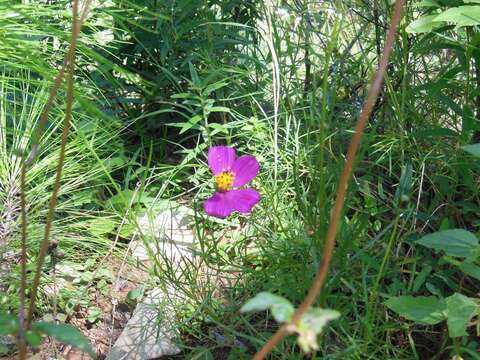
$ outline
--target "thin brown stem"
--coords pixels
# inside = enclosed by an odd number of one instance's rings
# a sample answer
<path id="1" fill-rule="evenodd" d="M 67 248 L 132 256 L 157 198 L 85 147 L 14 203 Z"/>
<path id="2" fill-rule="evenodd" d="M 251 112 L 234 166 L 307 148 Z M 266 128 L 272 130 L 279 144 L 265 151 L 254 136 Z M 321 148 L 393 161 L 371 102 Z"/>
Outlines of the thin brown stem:
<path id="1" fill-rule="evenodd" d="M 50 233 L 55 213 L 57 199 L 61 183 L 60 183 L 65 155 L 65 150 L 71 125 L 72 111 L 74 96 L 74 87 L 75 55 L 78 37 L 80 30 L 80 22 L 77 20 L 78 16 L 78 0 L 73 0 L 72 36 L 67 60 L 67 98 L 64 125 L 62 134 L 59 158 L 56 171 L 56 175 L 49 207 L 44 233 L 44 237 L 41 243 L 36 265 L 36 271 L 31 291 L 30 304 L 27 321 L 27 328 L 30 327 L 35 307 L 36 298 L 44 261 L 48 249 Z"/>
<path id="2" fill-rule="evenodd" d="M 19 347 L 19 359 L 22 360 L 26 359 L 26 353 L 27 349 L 24 335 L 25 327 L 24 325 L 25 321 L 25 309 L 26 287 L 26 282 L 27 244 L 27 227 L 26 200 L 25 196 L 26 180 L 26 169 L 23 165 L 21 169 L 20 186 L 21 190 L 20 192 L 21 214 L 21 281 L 20 290 L 19 321 L 20 330 L 18 343 Z"/>
<path id="3" fill-rule="evenodd" d="M 394 12 L 384 46 L 383 52 L 375 75 L 370 87 L 368 95 L 361 112 L 350 144 L 347 152 L 346 161 L 340 177 L 333 210 L 331 216 L 331 220 L 327 232 L 322 260 L 312 285 L 306 297 L 303 302 L 295 312 L 291 319 L 291 323 L 296 324 L 302 317 L 306 310 L 312 306 L 316 298 L 319 294 L 327 276 L 335 245 L 338 226 L 342 213 L 348 186 L 356 156 L 365 127 L 379 94 L 383 83 L 384 76 L 392 50 L 396 32 L 401 19 L 402 10 L 405 0 L 396 0 Z M 252 358 L 255 360 L 260 360 L 265 358 L 270 352 L 288 333 L 288 325 L 283 325 L 277 331 L 257 354 Z"/>

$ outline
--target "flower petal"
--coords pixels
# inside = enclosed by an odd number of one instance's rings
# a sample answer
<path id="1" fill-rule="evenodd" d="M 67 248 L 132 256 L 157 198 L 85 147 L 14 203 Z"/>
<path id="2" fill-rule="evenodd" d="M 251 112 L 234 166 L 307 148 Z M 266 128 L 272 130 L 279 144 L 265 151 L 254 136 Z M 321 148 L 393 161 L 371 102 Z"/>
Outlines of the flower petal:
<path id="1" fill-rule="evenodd" d="M 208 215 L 220 218 L 225 218 L 230 215 L 234 210 L 243 213 L 249 213 L 253 207 L 257 204 L 260 199 L 260 194 L 255 189 L 239 189 L 237 190 L 232 190 L 224 192 L 217 192 L 211 197 L 204 202 L 203 206 L 205 211 Z"/>
<path id="2" fill-rule="evenodd" d="M 220 218 L 224 218 L 230 215 L 234 210 L 234 204 L 228 195 L 229 192 L 216 192 L 213 196 L 206 200 L 203 205 L 205 211 L 208 215 Z"/>
<path id="3" fill-rule="evenodd" d="M 250 155 L 243 155 L 236 160 L 233 164 L 231 169 L 235 175 L 235 179 L 233 185 L 236 187 L 244 185 L 251 181 L 257 174 L 259 170 L 259 164 L 255 157 Z"/>
<path id="4" fill-rule="evenodd" d="M 226 196 L 233 205 L 234 210 L 243 213 L 249 213 L 253 207 L 257 204 L 260 199 L 260 195 L 257 190 L 251 189 L 239 189 L 237 190 L 233 190 L 226 192 Z"/>
<path id="5" fill-rule="evenodd" d="M 225 146 L 219 145 L 221 146 L 215 146 L 210 148 L 208 152 L 208 164 L 213 174 L 216 175 L 224 171 L 230 171 L 231 168 L 235 161 L 236 153 L 235 149 L 231 147 Z"/>

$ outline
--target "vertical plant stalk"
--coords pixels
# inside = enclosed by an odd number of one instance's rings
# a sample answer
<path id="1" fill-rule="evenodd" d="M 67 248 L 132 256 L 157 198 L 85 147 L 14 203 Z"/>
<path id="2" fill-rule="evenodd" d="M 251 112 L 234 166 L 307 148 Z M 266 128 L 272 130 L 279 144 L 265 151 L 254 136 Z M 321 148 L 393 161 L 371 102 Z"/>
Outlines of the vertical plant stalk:
<path id="1" fill-rule="evenodd" d="M 478 89 L 480 86 L 480 52 L 478 49 L 477 37 L 478 33 L 475 29 L 475 27 L 468 28 L 472 33 L 472 37 L 475 45 L 473 50 L 474 64 L 474 72 L 476 84 Z M 477 119 L 476 123 L 476 128 L 473 132 L 472 139 L 474 143 L 480 142 L 480 125 Z M 475 109 L 476 119 L 480 118 L 480 94 L 477 93 L 474 100 L 475 104 Z"/>
<path id="2" fill-rule="evenodd" d="M 35 307 L 36 298 L 44 261 L 48 249 L 49 241 L 49 237 L 54 217 L 60 185 L 61 176 L 65 157 L 65 150 L 71 125 L 72 111 L 74 96 L 74 85 L 75 55 L 77 43 L 80 30 L 80 23 L 78 20 L 78 0 L 73 0 L 72 34 L 70 47 L 67 58 L 67 98 L 65 116 L 58 163 L 57 165 L 55 181 L 49 206 L 43 239 L 41 243 L 36 265 L 36 271 L 31 291 L 29 309 L 26 326 L 28 329 L 31 324 Z"/>
<path id="3" fill-rule="evenodd" d="M 273 28 L 274 24 L 272 20 L 272 5 L 266 4 L 264 9 L 266 18 L 267 26 L 265 33 L 261 33 L 268 46 L 272 60 L 272 87 L 274 108 L 273 111 L 273 135 L 274 147 L 273 151 L 274 161 L 274 179 L 277 180 L 278 170 L 278 117 L 281 88 L 280 65 L 279 60 L 275 46 L 275 42 L 273 32 Z"/>
<path id="4" fill-rule="evenodd" d="M 26 181 L 27 167 L 34 161 L 39 149 L 39 142 L 45 128 L 48 118 L 50 112 L 62 82 L 72 46 L 70 43 L 69 51 L 66 55 L 62 65 L 54 81 L 54 84 L 50 92 L 46 105 L 32 138 L 31 149 L 27 159 L 22 163 L 20 177 L 20 192 L 21 214 L 21 281 L 19 298 L 20 302 L 19 309 L 19 320 L 20 330 L 18 343 L 19 349 L 19 357 L 21 360 L 26 359 L 26 344 L 24 336 L 25 326 L 25 304 L 27 283 L 26 278 L 27 248 L 27 229 L 28 227 L 26 205 Z M 92 0 L 87 0 L 83 8 L 80 20 L 78 23 L 77 36 L 87 16 Z M 76 19 L 75 13 L 72 20 L 72 44 L 73 42 Z M 73 10 L 78 9 L 78 2 L 75 1 Z M 29 314 L 28 327 L 32 319 Z"/>
<path id="5" fill-rule="evenodd" d="M 340 178 L 330 222 L 327 232 L 322 260 L 312 285 L 305 299 L 293 315 L 290 323 L 295 324 L 299 322 L 304 314 L 314 303 L 325 281 L 335 246 L 337 229 L 341 218 L 347 190 L 353 167 L 356 156 L 365 127 L 380 92 L 382 86 L 385 73 L 392 50 L 397 29 L 401 19 L 402 10 L 405 0 L 397 0 L 396 3 L 389 30 L 387 34 L 381 59 L 372 83 L 369 90 L 368 95 L 361 112 L 350 144 L 347 153 L 346 161 L 343 169 Z M 283 324 L 256 355 L 252 359 L 257 360 L 264 359 L 270 352 L 288 333 L 289 324 Z"/>
<path id="6" fill-rule="evenodd" d="M 390 235 L 379 270 L 375 280 L 367 306 L 366 315 L 366 320 L 364 336 L 364 346 L 366 350 L 370 342 L 371 333 L 370 329 L 373 314 L 375 311 L 377 305 L 378 291 L 381 281 L 384 275 L 386 265 L 389 259 L 397 232 L 401 215 L 402 214 L 398 213 L 397 214 L 394 221 L 393 229 Z"/>
<path id="7" fill-rule="evenodd" d="M 19 328 L 20 328 L 18 340 L 19 355 L 19 359 L 22 360 L 26 359 L 27 351 L 24 333 L 25 327 L 25 308 L 26 286 L 26 282 L 27 244 L 27 220 L 26 207 L 25 186 L 26 182 L 25 177 L 26 177 L 25 166 L 26 165 L 22 164 L 20 184 L 21 188 L 20 194 L 21 212 L 21 276 L 19 313 Z"/>

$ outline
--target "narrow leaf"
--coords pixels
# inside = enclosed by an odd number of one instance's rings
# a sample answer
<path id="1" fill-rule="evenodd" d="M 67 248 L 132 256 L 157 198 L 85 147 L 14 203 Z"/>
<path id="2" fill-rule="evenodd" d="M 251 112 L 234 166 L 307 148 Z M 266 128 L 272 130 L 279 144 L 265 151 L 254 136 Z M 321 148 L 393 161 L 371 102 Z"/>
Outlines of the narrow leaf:
<path id="1" fill-rule="evenodd" d="M 480 280 L 480 267 L 468 261 L 465 261 L 460 264 L 459 269 L 466 274 L 478 280 Z"/>

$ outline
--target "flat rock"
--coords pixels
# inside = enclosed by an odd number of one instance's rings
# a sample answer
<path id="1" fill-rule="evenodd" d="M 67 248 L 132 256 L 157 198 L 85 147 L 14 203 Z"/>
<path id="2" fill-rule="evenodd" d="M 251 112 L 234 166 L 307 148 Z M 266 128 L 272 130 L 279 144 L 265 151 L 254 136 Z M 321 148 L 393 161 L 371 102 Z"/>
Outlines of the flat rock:
<path id="1" fill-rule="evenodd" d="M 5 336 L 0 336 L 0 357 L 14 351 L 16 347 L 16 340 L 13 336 L 7 335 Z"/>
<path id="2" fill-rule="evenodd" d="M 193 218 L 190 210 L 184 206 L 170 202 L 167 206 L 155 215 L 145 215 L 138 219 L 139 232 L 137 235 L 132 247 L 134 256 L 140 261 L 149 261 L 149 253 L 167 261 L 173 262 L 180 261 L 186 257 L 190 258 L 195 240 L 195 236 L 190 226 L 192 222 Z"/>
<path id="3" fill-rule="evenodd" d="M 154 289 L 148 295 L 142 303 L 138 304 L 131 318 L 128 322 L 122 333 L 115 343 L 111 351 L 107 357 L 108 360 L 145 360 L 154 359 L 163 356 L 172 356 L 180 353 L 180 349 L 175 344 L 172 340 L 175 336 L 174 324 L 172 324 L 171 312 L 165 307 L 162 308 L 163 295 L 161 289 Z"/>
<path id="4" fill-rule="evenodd" d="M 173 340 L 176 336 L 175 317 L 175 303 L 183 300 L 181 295 L 173 287 L 167 286 L 165 290 L 157 289 L 150 291 L 144 301 L 138 304 L 122 333 L 112 348 L 106 359 L 111 360 L 129 359 L 134 360 L 146 360 L 179 354 L 180 350 Z M 186 259 L 192 259 L 195 239 L 191 226 L 193 218 L 190 210 L 184 206 L 172 202 L 168 202 L 159 209 L 138 219 L 139 230 L 132 242 L 132 254 L 138 261 L 142 261 L 148 266 L 152 257 L 156 257 L 159 263 L 169 263 L 179 269 L 186 263 Z"/>

